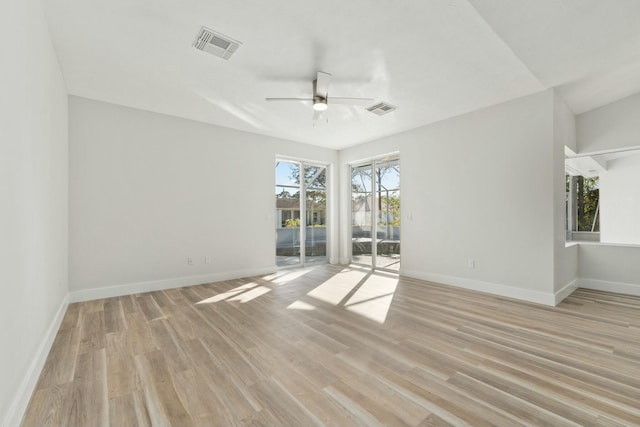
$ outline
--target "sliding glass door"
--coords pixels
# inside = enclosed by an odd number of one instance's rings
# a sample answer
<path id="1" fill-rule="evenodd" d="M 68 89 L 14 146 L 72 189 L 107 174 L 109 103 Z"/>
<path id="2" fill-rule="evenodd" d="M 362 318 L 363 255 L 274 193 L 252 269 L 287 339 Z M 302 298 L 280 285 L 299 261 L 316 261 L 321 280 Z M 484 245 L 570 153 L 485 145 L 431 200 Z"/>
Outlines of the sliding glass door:
<path id="1" fill-rule="evenodd" d="M 305 240 L 304 263 L 310 263 L 327 262 L 327 233 L 326 212 L 327 201 L 326 178 L 326 168 L 321 166 L 303 165 L 305 180 L 304 190 L 306 203 L 305 210 L 306 226 L 304 230 L 305 234 Z"/>
<path id="2" fill-rule="evenodd" d="M 376 188 L 376 240 L 376 262 L 375 266 L 382 269 L 399 270 L 400 262 L 400 178 L 399 159 L 394 159 L 376 162 L 374 168 Z"/>
<path id="3" fill-rule="evenodd" d="M 373 229 L 373 209 L 372 176 L 371 172 L 372 168 L 372 163 L 351 168 L 352 170 L 351 176 L 352 196 L 352 262 L 372 266 L 373 260 L 373 247 L 372 243 Z"/>
<path id="4" fill-rule="evenodd" d="M 326 167 L 287 160 L 277 160 L 276 165 L 276 183 L 275 188 L 276 210 L 276 264 L 280 267 L 297 266 L 314 263 L 327 262 L 327 208 L 327 172 Z"/>
<path id="5" fill-rule="evenodd" d="M 300 184 L 299 180 L 301 167 L 300 164 L 293 162 L 281 161 L 276 163 L 276 185 L 275 189 L 276 207 L 276 260 L 278 266 L 293 266 L 302 264 L 301 258 L 300 247 L 301 237 L 300 216 L 301 212 L 300 201 Z"/>
<path id="6" fill-rule="evenodd" d="M 352 166 L 351 171 L 352 205 L 352 262 L 369 266 L 373 268 L 398 271 L 400 263 L 400 167 L 398 158 L 389 158 Z"/>

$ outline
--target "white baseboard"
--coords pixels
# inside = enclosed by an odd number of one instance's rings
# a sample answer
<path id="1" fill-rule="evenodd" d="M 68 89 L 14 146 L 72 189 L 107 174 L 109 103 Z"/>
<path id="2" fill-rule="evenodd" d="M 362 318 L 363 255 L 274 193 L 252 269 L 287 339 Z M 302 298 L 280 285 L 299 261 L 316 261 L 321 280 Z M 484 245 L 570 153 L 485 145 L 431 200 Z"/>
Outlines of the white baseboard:
<path id="1" fill-rule="evenodd" d="M 547 293 L 525 289 L 489 282 L 434 273 L 428 273 L 410 270 L 400 268 L 400 275 L 427 281 L 458 287 L 492 294 L 551 306 L 555 306 L 556 296 L 552 293 Z"/>
<path id="2" fill-rule="evenodd" d="M 580 278 L 577 281 L 577 286 L 582 288 L 623 294 L 636 296 L 640 296 L 640 284 L 635 284 L 620 282 L 606 281 L 594 279 Z"/>
<path id="3" fill-rule="evenodd" d="M 351 263 L 351 259 L 348 257 L 344 257 L 340 258 L 340 264 L 343 265 L 349 265 Z"/>
<path id="4" fill-rule="evenodd" d="M 69 297 L 67 294 L 62 301 L 60 306 L 50 324 L 35 353 L 34 357 L 29 366 L 19 386 L 14 393 L 14 397 L 2 422 L 1 426 L 6 427 L 19 426 L 21 423 L 28 405 L 53 343 L 64 317 L 69 301 Z"/>
<path id="5" fill-rule="evenodd" d="M 70 302 L 76 302 L 93 300 L 147 292 L 201 284 L 270 274 L 276 272 L 277 268 L 275 265 L 266 267 L 239 270 L 199 275 L 149 281 L 87 289 L 75 290 L 70 293 Z"/>
<path id="6" fill-rule="evenodd" d="M 575 279 L 569 283 L 559 290 L 555 292 L 555 305 L 557 305 L 561 302 L 580 286 L 578 284 L 579 279 Z"/>

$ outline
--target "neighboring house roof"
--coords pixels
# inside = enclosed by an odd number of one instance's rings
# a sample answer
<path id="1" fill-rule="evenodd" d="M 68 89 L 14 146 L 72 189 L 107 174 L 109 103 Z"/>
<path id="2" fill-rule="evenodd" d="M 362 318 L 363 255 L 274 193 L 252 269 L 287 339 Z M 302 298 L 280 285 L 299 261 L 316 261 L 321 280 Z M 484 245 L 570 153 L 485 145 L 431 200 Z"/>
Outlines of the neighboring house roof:
<path id="1" fill-rule="evenodd" d="M 295 210 L 299 209 L 299 199 L 280 198 L 276 198 L 276 205 L 277 209 Z M 326 210 L 326 203 L 311 203 L 311 207 L 315 210 Z M 310 204 L 308 202 L 307 207 L 310 207 Z"/>

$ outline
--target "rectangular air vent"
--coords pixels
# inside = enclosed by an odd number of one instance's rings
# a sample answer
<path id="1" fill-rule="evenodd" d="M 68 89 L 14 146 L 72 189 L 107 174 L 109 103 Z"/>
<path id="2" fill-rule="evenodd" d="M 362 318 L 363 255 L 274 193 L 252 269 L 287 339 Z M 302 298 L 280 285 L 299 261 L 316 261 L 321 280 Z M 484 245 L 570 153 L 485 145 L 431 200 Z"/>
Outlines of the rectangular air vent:
<path id="1" fill-rule="evenodd" d="M 383 102 L 377 104 L 370 107 L 366 108 L 366 110 L 380 116 L 387 114 L 396 110 L 398 108 L 390 104 Z"/>
<path id="2" fill-rule="evenodd" d="M 228 37 L 214 31 L 206 27 L 202 27 L 193 45 L 193 47 L 224 59 L 229 59 L 238 48 L 241 43 Z"/>

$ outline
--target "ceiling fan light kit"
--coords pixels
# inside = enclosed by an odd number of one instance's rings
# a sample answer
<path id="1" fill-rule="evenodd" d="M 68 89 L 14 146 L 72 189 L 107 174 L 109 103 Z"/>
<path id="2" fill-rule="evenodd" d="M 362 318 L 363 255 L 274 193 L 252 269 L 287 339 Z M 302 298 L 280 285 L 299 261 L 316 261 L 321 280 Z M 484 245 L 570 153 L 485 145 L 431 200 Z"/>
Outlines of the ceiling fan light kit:
<path id="1" fill-rule="evenodd" d="M 314 99 L 313 108 L 316 111 L 323 111 L 327 110 L 328 106 L 327 101 L 326 99 L 318 98 Z"/>

